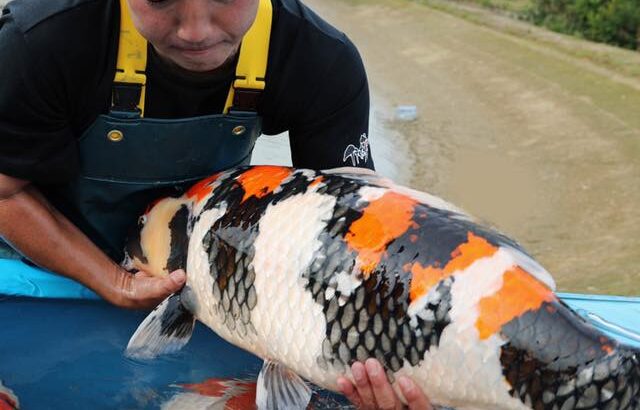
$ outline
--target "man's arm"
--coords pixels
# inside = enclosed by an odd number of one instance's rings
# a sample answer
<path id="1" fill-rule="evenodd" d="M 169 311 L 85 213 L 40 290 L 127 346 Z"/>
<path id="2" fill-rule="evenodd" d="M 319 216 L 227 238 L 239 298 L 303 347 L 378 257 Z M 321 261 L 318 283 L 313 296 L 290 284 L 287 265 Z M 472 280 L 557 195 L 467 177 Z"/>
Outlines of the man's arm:
<path id="1" fill-rule="evenodd" d="M 73 279 L 92 289 L 107 301 L 119 306 L 129 308 L 152 308 L 170 294 L 180 289 L 185 281 L 185 272 L 174 272 L 167 278 L 156 278 L 144 273 L 130 274 L 109 258 L 63 215 L 50 205 L 40 192 L 27 181 L 0 174 L 0 235 L 16 249 L 33 262 L 40 266 Z"/>

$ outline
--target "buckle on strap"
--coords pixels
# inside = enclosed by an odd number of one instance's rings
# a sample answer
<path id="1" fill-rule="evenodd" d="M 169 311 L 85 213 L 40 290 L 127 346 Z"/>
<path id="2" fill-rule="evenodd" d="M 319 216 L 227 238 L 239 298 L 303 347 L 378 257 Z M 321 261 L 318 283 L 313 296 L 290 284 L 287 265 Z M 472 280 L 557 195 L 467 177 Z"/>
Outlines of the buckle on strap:
<path id="1" fill-rule="evenodd" d="M 257 111 L 257 107 L 259 102 L 262 95 L 262 90 L 238 88 L 234 90 L 233 101 L 232 105 L 230 110 L 241 111 Z"/>
<path id="2" fill-rule="evenodd" d="M 111 111 L 112 111 L 142 114 L 142 112 L 138 105 L 141 99 L 143 89 L 143 85 L 135 83 L 118 83 L 114 82 L 112 88 L 112 102 Z"/>

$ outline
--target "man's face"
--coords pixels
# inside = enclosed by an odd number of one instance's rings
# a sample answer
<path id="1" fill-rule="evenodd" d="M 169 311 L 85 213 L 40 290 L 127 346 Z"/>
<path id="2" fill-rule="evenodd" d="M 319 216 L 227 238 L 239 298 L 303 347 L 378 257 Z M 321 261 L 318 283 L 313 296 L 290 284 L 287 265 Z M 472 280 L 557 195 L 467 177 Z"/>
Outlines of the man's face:
<path id="1" fill-rule="evenodd" d="M 202 72 L 210 71 L 219 67 L 235 54 L 243 37 L 253 23 L 257 12 L 258 0 L 128 0 L 134 25 L 137 29 L 154 47 L 160 56 L 189 71 Z"/>

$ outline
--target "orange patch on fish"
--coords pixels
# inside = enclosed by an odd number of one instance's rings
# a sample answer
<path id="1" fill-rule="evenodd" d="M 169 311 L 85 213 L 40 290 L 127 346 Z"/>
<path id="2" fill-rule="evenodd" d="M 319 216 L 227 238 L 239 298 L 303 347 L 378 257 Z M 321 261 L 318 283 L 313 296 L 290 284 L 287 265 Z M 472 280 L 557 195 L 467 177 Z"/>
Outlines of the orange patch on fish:
<path id="1" fill-rule="evenodd" d="M 322 176 L 317 176 L 309 185 L 309 187 L 312 187 L 317 185 L 324 181 L 324 177 Z"/>
<path id="2" fill-rule="evenodd" d="M 599 337 L 599 341 L 601 344 L 601 350 L 605 352 L 610 355 L 614 352 L 614 347 L 608 342 L 610 342 L 606 337 L 602 336 Z"/>
<path id="3" fill-rule="evenodd" d="M 0 410 L 14 410 L 17 408 L 17 404 L 13 401 L 13 399 L 6 394 L 2 393 L 0 393 Z"/>
<path id="4" fill-rule="evenodd" d="M 261 198 L 273 192 L 286 178 L 290 176 L 292 171 L 288 168 L 275 166 L 257 166 L 248 170 L 236 178 L 241 185 L 245 192 L 242 202 L 253 196 Z"/>
<path id="5" fill-rule="evenodd" d="M 469 231 L 467 237 L 467 242 L 462 244 L 452 252 L 452 260 L 447 264 L 446 268 L 449 273 L 457 270 L 463 270 L 479 259 L 486 257 L 491 257 L 497 251 L 497 247 L 491 244 L 485 239 L 476 235 Z"/>
<path id="6" fill-rule="evenodd" d="M 358 254 L 358 260 L 360 268 L 367 277 L 373 271 L 380 261 L 389 243 L 403 234 L 411 227 L 415 226 L 412 220 L 417 201 L 397 193 L 389 191 L 377 199 L 370 202 L 368 206 L 364 209 L 361 217 L 352 223 L 345 237 L 350 249 L 355 250 Z"/>
<path id="7" fill-rule="evenodd" d="M 190 188 L 186 193 L 187 197 L 191 199 L 195 199 L 196 203 L 200 201 L 209 195 L 213 189 L 210 185 L 220 176 L 220 172 L 215 174 L 200 181 Z"/>
<path id="8" fill-rule="evenodd" d="M 469 232 L 467 236 L 467 242 L 460 244 L 451 254 L 452 258 L 443 269 L 435 266 L 429 266 L 425 267 L 418 263 L 413 264 L 410 269 L 412 274 L 410 288 L 410 299 L 413 301 L 428 293 L 431 288 L 457 271 L 465 269 L 477 260 L 486 257 L 491 257 L 498 249 L 485 239 Z"/>
<path id="9" fill-rule="evenodd" d="M 413 301 L 426 294 L 435 285 L 448 276 L 443 269 L 436 268 L 431 266 L 423 267 L 418 263 L 411 266 L 412 278 L 411 276 L 410 293 L 410 300 Z"/>
<path id="10" fill-rule="evenodd" d="M 519 267 L 515 267 L 503 274 L 503 283 L 501 289 L 494 294 L 479 300 L 479 316 L 476 322 L 476 326 L 481 340 L 486 339 L 500 330 L 502 326 L 529 311 L 534 311 L 540 308 L 543 303 L 557 300 L 555 295 L 547 286 Z"/>

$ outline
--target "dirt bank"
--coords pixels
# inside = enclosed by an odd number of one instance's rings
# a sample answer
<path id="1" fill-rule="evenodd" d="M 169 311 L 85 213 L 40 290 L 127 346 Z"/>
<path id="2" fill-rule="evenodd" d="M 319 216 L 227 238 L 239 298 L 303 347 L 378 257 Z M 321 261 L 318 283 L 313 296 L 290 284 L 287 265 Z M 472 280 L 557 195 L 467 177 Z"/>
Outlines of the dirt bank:
<path id="1" fill-rule="evenodd" d="M 409 158 L 398 156 L 395 160 L 413 168 L 412 186 L 443 196 L 516 238 L 552 272 L 563 290 L 625 294 L 640 294 L 640 93 L 633 79 L 610 73 L 534 38 L 526 38 L 472 22 L 426 6 L 399 0 L 306 0 L 310 6 L 348 34 L 361 50 L 380 109 L 390 114 L 397 103 L 418 105 L 419 120 L 412 123 L 387 122 L 390 128 L 401 133 L 410 145 L 412 154 Z"/>

